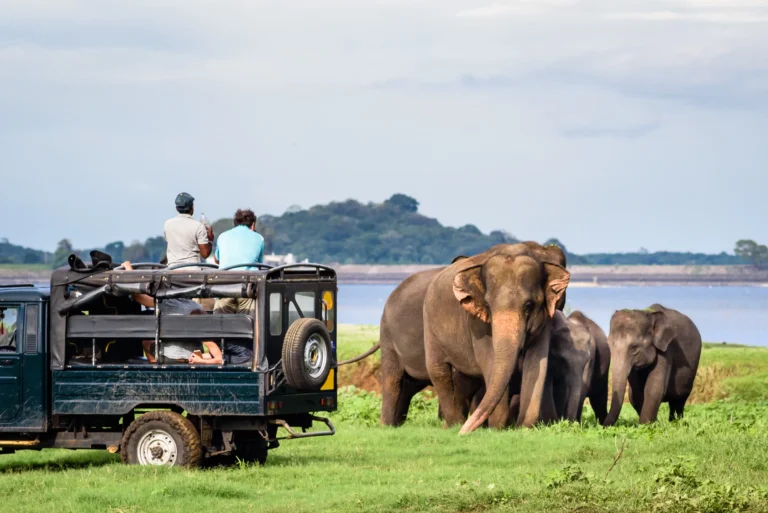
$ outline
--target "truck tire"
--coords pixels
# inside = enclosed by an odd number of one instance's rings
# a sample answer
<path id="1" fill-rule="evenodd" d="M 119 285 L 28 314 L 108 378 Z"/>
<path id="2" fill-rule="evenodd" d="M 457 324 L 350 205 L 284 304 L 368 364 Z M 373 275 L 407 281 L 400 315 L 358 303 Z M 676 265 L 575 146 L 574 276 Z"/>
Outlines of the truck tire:
<path id="1" fill-rule="evenodd" d="M 194 426 L 188 419 L 177 413 L 169 411 L 153 411 L 137 417 L 129 426 L 122 439 L 121 446 L 121 458 L 123 462 L 129 464 L 178 466 L 192 468 L 200 466 L 202 451 L 200 437 Z"/>
<path id="2" fill-rule="evenodd" d="M 282 364 L 287 383 L 293 388 L 300 390 L 317 390 L 325 383 L 333 363 L 330 336 L 324 323 L 314 318 L 300 318 L 293 322 L 287 331 L 284 339 L 282 351 Z"/>

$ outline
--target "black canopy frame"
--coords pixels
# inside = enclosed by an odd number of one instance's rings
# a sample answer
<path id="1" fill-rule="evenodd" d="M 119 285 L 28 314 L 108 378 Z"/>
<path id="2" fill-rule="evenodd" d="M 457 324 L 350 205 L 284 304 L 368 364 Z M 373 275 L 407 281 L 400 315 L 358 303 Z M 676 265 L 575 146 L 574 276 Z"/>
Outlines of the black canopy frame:
<path id="1" fill-rule="evenodd" d="M 107 270 L 99 267 L 88 272 L 81 269 L 62 268 L 54 271 L 51 280 L 50 366 L 52 370 L 64 370 L 66 363 L 65 347 L 67 338 L 103 334 L 114 339 L 131 334 L 139 338 L 149 334 L 150 323 L 154 328 L 151 338 L 158 340 L 165 338 L 178 338 L 208 336 L 212 339 L 235 338 L 249 338 L 253 340 L 255 356 L 253 370 L 266 372 L 268 368 L 264 344 L 268 327 L 259 322 L 259 317 L 266 307 L 266 284 L 273 281 L 336 281 L 336 272 L 331 268 L 316 264 L 294 264 L 277 267 L 259 266 L 257 270 L 201 268 L 143 268 L 129 271 L 119 269 Z M 232 314 L 176 317 L 162 314 L 162 301 L 173 298 L 248 298 L 256 300 L 256 307 L 252 315 Z M 89 310 L 103 298 L 111 298 L 126 305 L 126 312 L 115 315 L 93 315 L 91 320 L 82 320 L 81 312 Z M 159 305 L 154 316 L 138 315 L 139 306 L 128 298 L 133 294 L 145 294 L 154 298 Z"/>

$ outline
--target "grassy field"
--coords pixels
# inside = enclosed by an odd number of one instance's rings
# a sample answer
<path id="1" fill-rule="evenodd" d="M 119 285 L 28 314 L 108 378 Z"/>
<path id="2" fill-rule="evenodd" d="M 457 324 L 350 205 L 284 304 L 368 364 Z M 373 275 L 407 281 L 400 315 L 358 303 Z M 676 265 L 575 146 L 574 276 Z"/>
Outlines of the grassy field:
<path id="1" fill-rule="evenodd" d="M 0 272 L 6 271 L 11 272 L 26 272 L 51 271 L 51 265 L 45 264 L 0 264 Z"/>
<path id="2" fill-rule="evenodd" d="M 340 410 L 333 415 L 338 431 L 334 437 L 283 442 L 263 467 L 243 465 L 194 471 L 121 466 L 115 457 L 102 452 L 80 451 L 21 452 L 0 457 L 0 512 L 110 512 L 114 513 L 244 511 L 272 512 L 365 511 L 623 511 L 697 512 L 768 511 L 768 349 L 707 345 L 702 358 L 701 383 L 697 382 L 698 401 L 719 400 L 688 406 L 685 420 L 672 424 L 662 421 L 652 426 L 637 426 L 637 415 L 626 405 L 618 426 L 607 429 L 597 427 L 588 407 L 582 425 L 564 423 L 529 430 L 481 431 L 459 438 L 457 429 L 444 430 L 437 419 L 436 402 L 423 395 L 415 399 L 407 426 L 395 429 L 378 427 L 380 400 L 377 394 L 348 388 L 340 392 Z M 375 327 L 343 327 L 338 348 L 342 358 L 362 352 L 377 339 Z M 667 418 L 666 405 L 659 418 Z"/>

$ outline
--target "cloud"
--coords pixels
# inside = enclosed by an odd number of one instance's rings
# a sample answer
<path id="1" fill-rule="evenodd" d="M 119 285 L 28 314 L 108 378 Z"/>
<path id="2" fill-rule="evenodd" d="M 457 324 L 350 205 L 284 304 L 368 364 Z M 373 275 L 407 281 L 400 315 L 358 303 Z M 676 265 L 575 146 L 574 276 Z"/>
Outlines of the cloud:
<path id="1" fill-rule="evenodd" d="M 561 7 L 577 4 L 579 0 L 514 0 L 503 3 L 494 3 L 486 6 L 469 8 L 463 9 L 457 12 L 456 16 L 462 18 L 494 18 L 506 16 L 527 16 L 541 14 L 553 7 Z"/>
<path id="2" fill-rule="evenodd" d="M 653 121 L 651 122 L 628 126 L 614 127 L 597 127 L 599 126 L 565 128 L 560 131 L 560 135 L 566 138 L 612 138 L 635 139 L 643 137 L 659 130 L 662 126 L 659 121 Z"/>
<path id="3" fill-rule="evenodd" d="M 613 20 L 631 20 L 654 21 L 684 21 L 714 23 L 731 24 L 768 23 L 768 15 L 760 12 L 688 12 L 666 11 L 651 11 L 649 12 L 621 12 L 604 14 L 602 18 Z"/>

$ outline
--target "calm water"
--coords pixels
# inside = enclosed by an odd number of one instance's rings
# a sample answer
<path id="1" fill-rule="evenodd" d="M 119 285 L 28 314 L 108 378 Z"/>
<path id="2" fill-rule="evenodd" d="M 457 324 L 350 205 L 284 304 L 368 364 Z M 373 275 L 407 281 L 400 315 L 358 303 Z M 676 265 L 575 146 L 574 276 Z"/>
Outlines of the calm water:
<path id="1" fill-rule="evenodd" d="M 615 310 L 623 308 L 645 308 L 656 302 L 678 310 L 689 316 L 697 325 L 705 341 L 738 343 L 768 346 L 768 287 L 711 287 L 689 286 L 662 286 L 658 287 L 619 287 L 569 288 L 567 294 L 567 306 L 572 310 L 581 310 L 599 324 L 607 333 L 611 316 Z M 339 288 L 339 322 L 354 324 L 378 324 L 386 299 L 397 285 L 365 285 L 341 284 Z"/>

